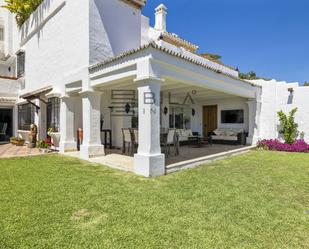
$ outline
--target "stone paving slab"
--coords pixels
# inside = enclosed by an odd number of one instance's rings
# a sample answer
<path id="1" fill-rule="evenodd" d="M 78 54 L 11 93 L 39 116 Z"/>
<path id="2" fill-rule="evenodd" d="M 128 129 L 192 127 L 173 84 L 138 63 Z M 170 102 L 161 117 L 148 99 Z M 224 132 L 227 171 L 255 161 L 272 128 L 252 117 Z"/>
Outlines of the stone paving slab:
<path id="1" fill-rule="evenodd" d="M 120 170 L 133 172 L 133 157 L 127 156 L 128 155 L 117 154 L 115 150 L 113 150 L 114 153 L 111 152 L 113 151 L 107 150 L 108 152 L 106 156 L 102 156 L 90 158 L 87 160 L 90 162 L 100 164 L 111 167 L 112 168 L 118 169 Z M 80 158 L 80 153 L 77 151 L 73 152 L 68 152 L 64 153 L 64 155 L 73 157 L 78 158 Z"/>
<path id="2" fill-rule="evenodd" d="M 26 146 L 17 146 L 10 144 L 4 144 L 0 145 L 0 158 L 4 158 L 21 157 L 32 156 L 36 155 L 40 155 L 42 154 L 39 150 L 38 148 L 29 148 L 25 145 Z"/>

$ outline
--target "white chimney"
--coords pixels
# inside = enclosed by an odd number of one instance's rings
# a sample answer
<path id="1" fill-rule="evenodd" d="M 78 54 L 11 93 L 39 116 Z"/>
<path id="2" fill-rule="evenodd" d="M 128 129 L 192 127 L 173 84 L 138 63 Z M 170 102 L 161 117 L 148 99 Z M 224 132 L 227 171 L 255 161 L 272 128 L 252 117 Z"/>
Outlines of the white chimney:
<path id="1" fill-rule="evenodd" d="M 160 4 L 155 10 L 155 26 L 154 28 L 160 31 L 166 31 L 166 24 L 167 8 L 164 4 Z"/>

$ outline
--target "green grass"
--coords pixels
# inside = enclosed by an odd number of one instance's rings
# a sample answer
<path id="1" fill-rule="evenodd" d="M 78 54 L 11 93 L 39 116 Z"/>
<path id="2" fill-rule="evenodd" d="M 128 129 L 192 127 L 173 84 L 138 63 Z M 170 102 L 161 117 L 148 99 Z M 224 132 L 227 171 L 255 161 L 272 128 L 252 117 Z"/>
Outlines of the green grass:
<path id="1" fill-rule="evenodd" d="M 54 155 L 28 158 L 0 160 L 0 248 L 122 248 L 309 248 L 309 154 L 294 154 L 256 151 L 240 156 L 206 165 L 202 167 L 152 179 L 147 179 L 101 166 L 88 164 L 75 159 Z"/>

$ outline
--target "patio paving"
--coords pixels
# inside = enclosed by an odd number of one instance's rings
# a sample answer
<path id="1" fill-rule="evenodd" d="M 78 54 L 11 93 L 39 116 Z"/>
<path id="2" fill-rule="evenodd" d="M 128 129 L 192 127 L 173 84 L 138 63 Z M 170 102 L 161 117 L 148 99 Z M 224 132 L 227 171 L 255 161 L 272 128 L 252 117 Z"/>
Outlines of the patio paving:
<path id="1" fill-rule="evenodd" d="M 89 162 L 96 163 L 109 166 L 110 167 L 125 171 L 133 172 L 133 157 L 127 156 L 128 155 L 123 155 L 122 156 L 120 148 L 119 150 L 115 149 L 111 150 L 106 149 L 106 156 L 93 157 L 93 158 L 88 159 Z M 80 154 L 77 150 L 73 152 L 68 152 L 64 153 L 64 155 L 73 157 L 78 158 L 80 158 Z"/>
<path id="2" fill-rule="evenodd" d="M 232 145 L 216 144 L 212 144 L 214 145 L 209 145 L 201 147 L 193 147 L 186 145 L 180 146 L 179 153 L 179 155 L 175 156 L 174 155 L 174 148 L 172 147 L 171 149 L 170 156 L 166 158 L 166 166 L 184 161 L 186 161 L 198 158 L 216 154 L 233 150 L 245 147 L 247 146 L 237 145 Z"/>
<path id="3" fill-rule="evenodd" d="M 178 163 L 192 160 L 203 157 L 217 154 L 235 150 L 246 147 L 248 146 L 234 145 L 227 145 L 216 144 L 212 145 L 204 146 L 199 148 L 186 145 L 180 146 L 179 155 L 175 156 L 174 154 L 174 150 L 172 147 L 170 152 L 170 156 L 166 158 L 166 166 L 173 165 Z M 133 157 L 128 155 L 124 155 L 121 153 L 121 149 L 106 149 L 106 156 L 94 157 L 89 159 L 90 162 L 104 165 L 121 170 L 133 172 L 134 168 L 133 162 Z M 67 152 L 63 155 L 79 158 L 80 153 L 76 151 L 74 152 Z"/>
<path id="4" fill-rule="evenodd" d="M 39 150 L 38 148 L 29 148 L 25 145 L 26 146 L 17 146 L 10 144 L 1 144 L 0 147 L 0 158 L 1 158 L 22 157 L 38 155 L 42 154 Z"/>
<path id="5" fill-rule="evenodd" d="M 173 147 L 172 149 L 171 147 L 170 156 L 166 158 L 166 166 L 173 165 L 178 163 L 216 154 L 233 150 L 245 147 L 244 146 L 230 145 L 219 145 L 215 144 L 211 146 L 205 146 L 200 148 L 192 147 L 185 145 L 180 147 L 179 155 L 175 156 Z M 107 149 L 106 152 L 106 156 L 103 156 L 91 158 L 88 161 L 95 163 L 106 165 L 110 167 L 115 168 L 120 170 L 133 172 L 134 168 L 133 163 L 133 157 L 126 155 L 121 154 L 121 149 L 115 149 L 111 150 Z M 25 157 L 29 156 L 42 155 L 38 148 L 29 148 L 25 145 L 26 146 L 15 146 L 11 144 L 2 144 L 0 147 L 0 158 Z M 76 151 L 74 152 L 68 152 L 64 154 L 68 156 L 79 158 L 80 154 Z"/>
<path id="6" fill-rule="evenodd" d="M 180 146 L 179 155 L 175 156 L 173 147 L 172 149 L 171 147 L 170 156 L 166 158 L 166 166 L 173 165 L 178 163 L 195 159 L 207 156 L 238 149 L 246 146 L 230 145 L 221 145 L 215 144 L 211 146 L 205 146 L 200 148 L 192 147 L 186 145 Z M 107 149 L 106 152 L 106 156 L 103 156 L 91 158 L 88 161 L 95 163 L 106 165 L 110 167 L 115 168 L 120 170 L 133 172 L 133 157 L 126 155 L 121 154 L 121 149 L 115 149 L 111 150 Z M 42 155 L 38 148 L 29 148 L 26 146 L 16 146 L 9 144 L 2 144 L 0 147 L 0 158 L 24 157 L 29 156 Z M 63 155 L 79 158 L 79 151 L 73 152 L 68 152 Z"/>

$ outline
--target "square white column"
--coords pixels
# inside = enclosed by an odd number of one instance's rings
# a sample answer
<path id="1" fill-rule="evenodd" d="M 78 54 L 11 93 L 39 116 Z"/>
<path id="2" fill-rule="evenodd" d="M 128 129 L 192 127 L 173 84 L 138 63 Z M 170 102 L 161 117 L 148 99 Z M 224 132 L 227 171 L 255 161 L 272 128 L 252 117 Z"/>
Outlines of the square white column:
<path id="1" fill-rule="evenodd" d="M 76 97 L 72 97 L 66 96 L 61 98 L 60 115 L 60 135 L 61 133 L 59 148 L 60 146 L 60 152 L 62 153 L 70 151 L 74 151 L 77 150 L 77 144 L 74 135 L 75 131 L 74 130 L 74 106 L 76 102 Z"/>
<path id="2" fill-rule="evenodd" d="M 101 143 L 100 117 L 101 115 L 100 105 L 101 97 L 102 93 L 95 91 L 87 91 L 82 93 L 83 117 L 83 142 L 80 148 L 80 155 L 82 159 L 88 159 L 92 157 L 105 155 L 104 147 Z"/>
<path id="3" fill-rule="evenodd" d="M 260 125 L 260 116 L 261 106 L 261 102 L 256 99 L 252 99 L 247 102 L 249 111 L 249 134 L 247 140 L 247 144 L 255 145 L 260 139 L 259 133 Z"/>
<path id="4" fill-rule="evenodd" d="M 46 101 L 44 104 L 44 102 L 40 100 L 38 101 L 39 103 L 40 109 L 38 113 L 38 133 L 39 139 L 43 139 L 45 140 L 47 136 L 47 106 Z"/>
<path id="5" fill-rule="evenodd" d="M 134 173 L 148 177 L 163 175 L 165 174 L 165 156 L 161 153 L 160 140 L 160 81 L 156 79 L 148 79 L 139 81 L 138 92 L 138 104 L 139 122 L 139 142 L 138 153 L 134 155 Z"/>

